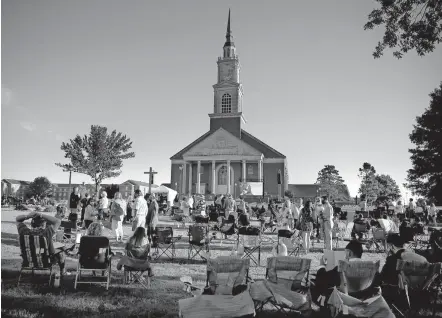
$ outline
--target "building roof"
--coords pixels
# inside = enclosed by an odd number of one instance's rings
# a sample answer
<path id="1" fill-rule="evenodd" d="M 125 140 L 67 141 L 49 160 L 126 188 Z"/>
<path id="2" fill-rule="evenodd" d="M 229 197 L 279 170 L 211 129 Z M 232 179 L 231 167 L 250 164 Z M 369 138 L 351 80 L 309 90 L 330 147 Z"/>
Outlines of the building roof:
<path id="1" fill-rule="evenodd" d="M 1 180 L 12 184 L 17 184 L 28 185 L 32 182 L 19 180 L 11 179 L 3 179 Z"/>
<path id="2" fill-rule="evenodd" d="M 241 130 L 241 136 L 240 140 L 241 140 L 253 148 L 264 154 L 264 158 L 281 158 L 285 160 L 286 156 L 277 151 L 268 145 L 244 130 Z M 187 152 L 191 148 L 201 142 L 216 131 L 208 131 L 197 139 L 188 145 L 170 158 L 170 160 L 178 159 L 178 160 L 183 158 L 183 154 Z"/>
<path id="3" fill-rule="evenodd" d="M 129 183 L 135 186 L 143 186 L 148 187 L 149 185 L 149 183 L 140 181 L 137 181 L 135 180 L 130 179 L 122 183 Z M 158 186 L 159 185 L 151 184 L 151 188 L 157 188 Z"/>
<path id="4" fill-rule="evenodd" d="M 318 195 L 318 191 L 320 187 L 320 185 L 312 184 L 288 184 L 288 190 L 292 192 L 295 198 L 296 197 L 315 197 Z"/>

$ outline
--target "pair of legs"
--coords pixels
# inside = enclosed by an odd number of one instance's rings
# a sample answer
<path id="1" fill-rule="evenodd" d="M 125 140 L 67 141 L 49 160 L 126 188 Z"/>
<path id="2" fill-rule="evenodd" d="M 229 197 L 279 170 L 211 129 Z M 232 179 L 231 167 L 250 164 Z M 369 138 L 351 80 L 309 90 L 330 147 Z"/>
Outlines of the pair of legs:
<path id="1" fill-rule="evenodd" d="M 122 221 L 112 219 L 112 229 L 115 233 L 116 237 L 116 241 L 123 241 L 123 232 Z"/>
<path id="2" fill-rule="evenodd" d="M 331 221 L 325 220 L 322 225 L 324 233 L 324 249 L 332 250 L 332 229 L 333 225 Z"/>
<path id="3" fill-rule="evenodd" d="M 59 266 L 60 270 L 60 274 L 62 275 L 66 274 L 65 267 L 65 255 L 63 251 L 58 249 L 55 249 L 54 259 L 56 260 Z"/>
<path id="4" fill-rule="evenodd" d="M 155 233 L 155 227 L 151 226 L 150 224 L 146 224 L 146 226 L 147 236 L 150 243 L 153 242 L 153 236 Z"/>
<path id="5" fill-rule="evenodd" d="M 303 231 L 301 234 L 303 243 L 306 253 L 310 253 L 311 241 L 310 234 L 311 236 L 311 231 Z"/>

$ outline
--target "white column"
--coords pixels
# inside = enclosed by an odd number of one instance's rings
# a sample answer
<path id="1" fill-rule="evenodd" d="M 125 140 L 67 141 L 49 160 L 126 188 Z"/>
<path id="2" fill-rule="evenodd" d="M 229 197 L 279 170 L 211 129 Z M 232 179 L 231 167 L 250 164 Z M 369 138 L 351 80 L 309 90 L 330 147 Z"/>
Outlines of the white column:
<path id="1" fill-rule="evenodd" d="M 258 178 L 260 182 L 262 182 L 263 172 L 263 163 L 261 159 L 258 162 Z"/>
<path id="2" fill-rule="evenodd" d="M 215 194 L 216 186 L 216 171 L 215 166 L 216 168 L 216 163 L 214 159 L 212 162 L 212 188 L 211 190 L 213 194 Z"/>
<path id="3" fill-rule="evenodd" d="M 189 197 L 192 193 L 192 162 L 189 162 L 189 174 L 188 191 L 188 192 Z"/>
<path id="4" fill-rule="evenodd" d="M 183 164 L 182 175 L 183 173 L 182 180 L 182 191 L 181 191 L 183 195 L 186 193 L 186 172 L 187 164 L 185 161 Z"/>
<path id="5" fill-rule="evenodd" d="M 243 160 L 242 163 L 242 182 L 246 182 L 246 160 Z"/>
<path id="6" fill-rule="evenodd" d="M 231 185 L 230 170 L 230 160 L 227 160 L 227 193 L 230 194 L 231 188 L 230 190 Z"/>
<path id="7" fill-rule="evenodd" d="M 197 165 L 197 187 L 196 191 L 199 195 L 201 191 L 200 190 L 200 181 L 201 173 L 200 175 L 201 167 L 201 162 L 202 161 L 198 160 Z"/>

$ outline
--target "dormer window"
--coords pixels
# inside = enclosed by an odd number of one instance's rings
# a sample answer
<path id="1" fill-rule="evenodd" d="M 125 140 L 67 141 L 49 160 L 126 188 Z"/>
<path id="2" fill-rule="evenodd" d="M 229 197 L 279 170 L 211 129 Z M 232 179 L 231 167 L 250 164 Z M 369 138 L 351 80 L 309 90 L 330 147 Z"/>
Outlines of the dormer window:
<path id="1" fill-rule="evenodd" d="M 221 112 L 224 113 L 231 113 L 231 95 L 226 93 L 222 96 L 221 105 Z"/>

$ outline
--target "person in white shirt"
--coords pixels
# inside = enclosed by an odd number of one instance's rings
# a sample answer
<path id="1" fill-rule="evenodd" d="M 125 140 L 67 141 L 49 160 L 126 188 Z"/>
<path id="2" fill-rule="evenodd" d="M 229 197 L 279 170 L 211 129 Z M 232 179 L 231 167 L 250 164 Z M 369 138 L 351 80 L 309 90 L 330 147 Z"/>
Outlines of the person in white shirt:
<path id="1" fill-rule="evenodd" d="M 292 204 L 292 213 L 294 221 L 294 227 L 296 228 L 297 224 L 298 225 L 300 213 L 303 207 L 303 202 L 302 198 L 300 198 L 296 200 L 294 204 Z"/>
<path id="2" fill-rule="evenodd" d="M 416 207 L 416 205 L 414 201 L 413 202 L 413 198 L 410 198 L 409 202 L 408 211 L 408 217 L 410 217 L 414 214 Z"/>
<path id="3" fill-rule="evenodd" d="M 381 227 L 385 232 L 385 233 L 389 233 L 389 232 L 393 231 L 394 225 L 392 221 L 388 219 L 386 215 L 382 215 L 384 216 L 382 218 L 377 220 Z"/>
<path id="4" fill-rule="evenodd" d="M 105 191 L 103 191 L 100 196 L 99 202 L 98 213 L 98 218 L 99 220 L 104 219 L 107 214 L 108 214 L 109 208 L 109 202 L 107 196 L 107 192 Z"/>
<path id="5" fill-rule="evenodd" d="M 187 197 L 183 197 L 183 198 L 181 202 L 181 210 L 182 210 L 185 217 L 189 217 L 190 215 L 190 205 L 188 200 Z M 190 198 L 189 199 L 190 201 Z"/>
<path id="6" fill-rule="evenodd" d="M 135 190 L 134 198 L 135 196 L 134 205 L 134 218 L 132 228 L 133 232 L 134 230 L 135 232 L 136 228 L 141 227 L 145 228 L 146 218 L 148 210 L 148 207 L 147 202 L 144 198 L 142 193 L 140 189 L 136 189 L 138 190 Z"/>
<path id="7" fill-rule="evenodd" d="M 431 203 L 428 214 L 429 216 L 429 221 L 434 223 L 432 224 L 436 225 L 437 223 L 437 216 L 438 210 L 435 205 L 435 203 Z"/>
<path id="8" fill-rule="evenodd" d="M 125 217 L 127 209 L 127 202 L 122 199 L 122 195 L 119 191 L 114 194 L 114 201 L 111 207 L 110 218 L 111 218 L 112 226 L 112 230 L 115 232 L 116 236 L 116 240 L 118 243 L 121 239 L 121 243 L 123 240 L 123 234 L 124 236 L 122 222 Z"/>
<path id="9" fill-rule="evenodd" d="M 228 220 L 228 216 L 232 214 L 235 218 L 236 221 L 237 219 L 237 208 L 236 203 L 231 194 L 227 194 L 227 198 L 225 202 L 225 215 Z"/>
<path id="10" fill-rule="evenodd" d="M 333 208 L 330 204 L 328 200 L 328 197 L 324 196 L 322 202 L 324 209 L 322 213 L 322 219 L 323 225 L 322 225 L 324 236 L 324 249 L 332 250 L 332 240 L 333 218 Z"/>
<path id="11" fill-rule="evenodd" d="M 194 201 L 195 201 L 193 197 L 194 196 L 189 196 L 188 201 L 187 199 L 188 206 L 189 204 L 189 209 L 194 209 Z"/>

